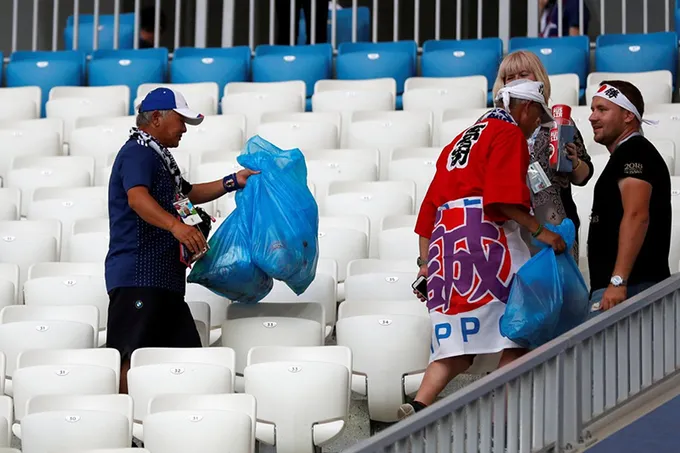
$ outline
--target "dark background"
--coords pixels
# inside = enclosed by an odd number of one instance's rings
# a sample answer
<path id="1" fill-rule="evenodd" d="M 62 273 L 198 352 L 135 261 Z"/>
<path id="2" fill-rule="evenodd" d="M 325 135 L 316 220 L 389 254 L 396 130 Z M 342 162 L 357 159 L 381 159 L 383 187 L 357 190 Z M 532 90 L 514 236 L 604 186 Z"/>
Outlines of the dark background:
<path id="1" fill-rule="evenodd" d="M 38 48 L 48 50 L 52 43 L 52 0 L 39 0 Z M 19 8 L 18 49 L 27 50 L 31 48 L 33 1 L 20 0 Z M 208 23 L 207 46 L 221 46 L 221 36 L 223 0 L 208 0 Z M 248 45 L 248 18 L 249 0 L 235 0 L 234 45 Z M 7 56 L 11 49 L 12 21 L 12 1 L 0 1 L 0 48 Z M 181 46 L 194 46 L 194 30 L 195 0 L 183 0 L 181 16 L 183 20 L 180 36 Z M 420 44 L 434 37 L 435 0 L 420 0 Z M 269 0 L 256 0 L 255 28 L 256 44 L 267 43 L 269 28 Z M 393 40 L 393 0 L 379 0 L 379 17 L 378 32 L 380 40 Z M 527 31 L 526 16 L 528 0 L 509 0 L 511 4 L 511 36 L 525 36 Z M 413 39 L 414 0 L 399 0 L 399 39 Z M 441 0 L 442 22 L 441 39 L 454 39 L 456 35 L 456 0 Z M 463 0 L 462 38 L 477 38 L 477 0 Z M 498 10 L 499 0 L 484 0 L 483 34 L 486 37 L 498 35 Z M 627 0 L 627 32 L 632 33 L 643 32 L 642 11 L 643 0 Z M 660 31 L 664 29 L 664 2 L 674 6 L 674 0 L 650 0 L 649 5 L 649 31 Z M 621 0 L 606 0 L 607 33 L 621 33 Z M 168 28 L 160 44 L 172 49 L 174 41 L 175 0 L 161 0 L 162 8 L 168 19 Z M 72 13 L 73 4 L 72 0 L 61 0 L 59 4 L 59 23 L 57 29 L 59 48 L 63 48 L 63 30 L 67 16 Z M 591 12 L 591 25 L 588 31 L 593 38 L 599 34 L 599 0 L 586 0 Z M 100 0 L 100 14 L 113 14 L 113 0 Z M 92 13 L 94 0 L 80 0 L 81 13 Z M 121 0 L 121 12 L 129 12 L 133 10 L 135 0 Z M 358 0 L 359 6 L 372 6 L 372 0 Z M 351 8 L 352 0 L 339 0 L 338 4 Z M 142 6 L 155 4 L 152 0 L 142 0 Z M 671 5 L 671 29 L 674 30 L 673 9 Z"/>

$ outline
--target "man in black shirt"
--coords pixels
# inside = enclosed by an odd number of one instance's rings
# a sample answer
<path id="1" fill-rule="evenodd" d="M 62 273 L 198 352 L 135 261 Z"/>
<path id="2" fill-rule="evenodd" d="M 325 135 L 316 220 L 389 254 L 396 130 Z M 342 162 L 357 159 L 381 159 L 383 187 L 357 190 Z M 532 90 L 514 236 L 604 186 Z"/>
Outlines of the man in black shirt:
<path id="1" fill-rule="evenodd" d="M 649 121 L 641 119 L 644 112 L 644 100 L 639 90 L 632 84 L 622 81 L 603 82 L 592 100 L 590 121 L 593 128 L 595 141 L 607 147 L 611 156 L 594 189 L 593 205 L 588 240 L 588 253 L 591 287 L 591 316 L 613 307 L 670 276 L 668 261 L 671 232 L 671 187 L 669 171 L 662 157 L 656 149 L 642 134 L 641 125 Z"/>

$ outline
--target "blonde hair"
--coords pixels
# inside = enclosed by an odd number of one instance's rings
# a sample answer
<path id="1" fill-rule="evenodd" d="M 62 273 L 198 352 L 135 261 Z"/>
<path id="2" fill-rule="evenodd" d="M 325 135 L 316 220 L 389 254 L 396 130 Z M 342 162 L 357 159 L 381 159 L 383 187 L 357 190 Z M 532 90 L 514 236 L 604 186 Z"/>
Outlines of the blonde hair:
<path id="1" fill-rule="evenodd" d="M 493 97 L 495 98 L 499 90 L 505 86 L 505 80 L 507 76 L 524 72 L 530 72 L 535 76 L 536 80 L 543 83 L 545 100 L 546 104 L 549 104 L 551 89 L 549 77 L 541 61 L 534 53 L 528 51 L 521 50 L 508 54 L 503 60 L 499 68 L 498 74 L 493 87 Z"/>

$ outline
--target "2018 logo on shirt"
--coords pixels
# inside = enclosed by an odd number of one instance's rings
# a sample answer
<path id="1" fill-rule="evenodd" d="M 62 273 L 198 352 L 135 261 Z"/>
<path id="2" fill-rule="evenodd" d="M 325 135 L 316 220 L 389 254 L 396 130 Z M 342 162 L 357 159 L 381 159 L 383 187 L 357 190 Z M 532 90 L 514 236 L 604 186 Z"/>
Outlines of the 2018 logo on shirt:
<path id="1" fill-rule="evenodd" d="M 630 175 L 637 174 L 642 174 L 643 172 L 643 165 L 640 163 L 628 163 L 624 165 L 624 174 Z"/>
<path id="2" fill-rule="evenodd" d="M 447 169 L 450 171 L 456 168 L 464 168 L 467 166 L 469 159 L 469 154 L 474 146 L 481 136 L 488 123 L 485 122 L 476 124 L 465 131 L 460 139 L 454 146 L 450 154 L 447 165 Z"/>

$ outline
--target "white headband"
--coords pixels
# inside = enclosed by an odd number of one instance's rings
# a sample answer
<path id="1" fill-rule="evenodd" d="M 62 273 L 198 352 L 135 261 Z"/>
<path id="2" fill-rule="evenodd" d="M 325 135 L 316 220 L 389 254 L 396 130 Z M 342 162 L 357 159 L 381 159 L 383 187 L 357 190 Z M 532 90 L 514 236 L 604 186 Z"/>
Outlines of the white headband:
<path id="1" fill-rule="evenodd" d="M 643 119 L 638 110 L 635 106 L 620 90 L 613 86 L 604 83 L 592 97 L 600 97 L 605 99 L 634 114 L 637 119 L 643 124 L 656 125 L 660 122 L 653 120 Z"/>
<path id="2" fill-rule="evenodd" d="M 554 121 L 550 110 L 545 103 L 543 83 L 525 79 L 521 79 L 509 83 L 504 87 L 499 90 L 495 99 L 496 101 L 503 100 L 504 109 L 509 112 L 512 98 L 532 101 L 541 105 L 542 109 L 541 123 L 544 124 Z"/>

